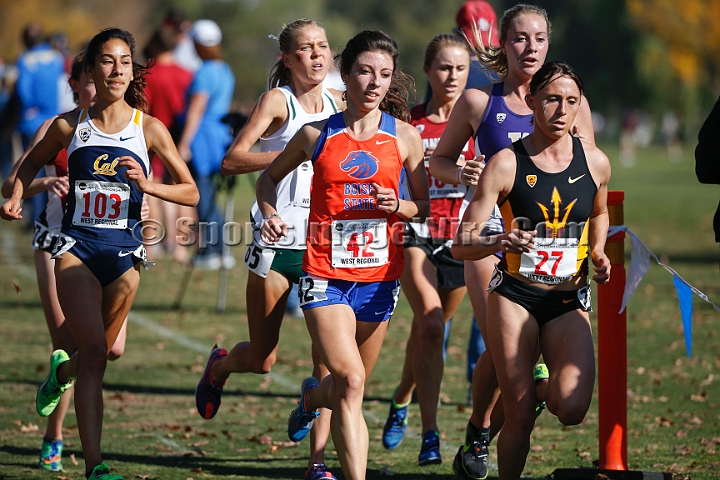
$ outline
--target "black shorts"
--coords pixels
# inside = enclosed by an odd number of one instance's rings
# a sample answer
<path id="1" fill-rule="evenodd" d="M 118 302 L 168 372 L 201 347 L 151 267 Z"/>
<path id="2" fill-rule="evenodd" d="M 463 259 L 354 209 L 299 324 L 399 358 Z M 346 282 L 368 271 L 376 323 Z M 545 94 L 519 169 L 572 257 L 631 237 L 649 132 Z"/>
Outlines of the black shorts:
<path id="1" fill-rule="evenodd" d="M 449 240 L 426 238 L 418 236 L 413 228 L 406 224 L 405 239 L 405 248 L 417 247 L 421 249 L 436 268 L 438 288 L 447 289 L 453 289 L 465 286 L 464 267 L 464 261 L 455 259 L 452 255 Z"/>
<path id="2" fill-rule="evenodd" d="M 488 288 L 489 292 L 495 292 L 526 309 L 536 320 L 540 327 L 550 321 L 566 313 L 579 309 L 586 311 L 591 311 L 591 294 L 589 285 L 583 287 L 578 290 L 568 291 L 548 291 L 520 281 L 496 268 Z"/>

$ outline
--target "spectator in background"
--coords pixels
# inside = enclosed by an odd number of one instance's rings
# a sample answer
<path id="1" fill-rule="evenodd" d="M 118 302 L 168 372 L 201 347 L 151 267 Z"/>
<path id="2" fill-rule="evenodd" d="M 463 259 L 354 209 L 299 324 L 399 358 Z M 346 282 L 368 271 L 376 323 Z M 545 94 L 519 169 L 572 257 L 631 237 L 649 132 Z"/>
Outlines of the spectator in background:
<path id="1" fill-rule="evenodd" d="M 184 127 L 178 147 L 181 156 L 189 163 L 200 194 L 200 200 L 197 207 L 199 221 L 208 223 L 207 232 L 199 232 L 200 248 L 194 262 L 197 268 L 214 269 L 235 267 L 235 260 L 232 256 L 222 257 L 221 227 L 223 220 L 215 201 L 215 188 L 212 178 L 219 173 L 223 157 L 232 140 L 230 129 L 221 120 L 229 111 L 234 90 L 235 78 L 228 64 L 222 60 L 222 32 L 213 20 L 198 20 L 193 25 L 189 35 L 194 39 L 196 51 L 204 63 L 196 73 L 188 92 L 188 103 Z"/>
<path id="2" fill-rule="evenodd" d="M 174 52 L 182 33 L 181 24 L 186 21 L 184 14 L 176 10 L 170 10 L 163 20 L 162 24 L 152 35 L 143 52 L 148 63 L 149 71 L 146 80 L 145 92 L 148 102 L 148 113 L 162 122 L 169 130 L 176 144 L 182 133 L 182 125 L 179 118 L 186 109 L 186 95 L 193 78 L 193 74 L 176 63 Z M 185 247 L 177 245 L 175 229 L 178 216 L 194 216 L 194 209 L 151 197 L 149 197 L 150 218 L 163 220 L 167 233 L 165 246 L 175 259 L 182 262 L 188 261 L 189 255 Z M 165 183 L 170 182 L 169 175 L 160 159 L 155 155 L 152 159 L 152 173 L 155 181 Z M 160 253 L 151 249 L 150 253 Z"/>
<path id="3" fill-rule="evenodd" d="M 19 110 L 18 100 L 16 95 L 14 95 L 14 87 L 17 76 L 17 68 L 13 65 L 8 65 L 0 58 L 0 175 L 4 179 L 8 178 L 12 168 L 13 160 L 13 153 L 12 138 L 14 127 L 17 122 Z"/>
<path id="4" fill-rule="evenodd" d="M 698 144 L 695 151 L 696 167 L 695 169 L 698 180 L 702 183 L 709 184 L 720 184 L 720 98 L 719 98 L 703 125 L 699 133 L 698 140 Z M 720 203 L 713 219 L 713 226 L 715 234 L 715 241 L 720 243 Z"/>
<path id="5" fill-rule="evenodd" d="M 58 79 L 58 112 L 64 113 L 75 109 L 77 105 L 75 102 L 73 92 L 69 85 L 68 80 L 73 62 L 75 57 L 69 49 L 69 40 L 64 32 L 58 31 L 51 34 L 48 39 L 49 45 L 55 50 L 61 53 L 63 57 L 64 67 L 64 71 Z"/>
<path id="6" fill-rule="evenodd" d="M 478 31 L 485 46 L 499 46 L 498 27 L 496 13 L 491 5 L 485 1 L 480 0 L 466 1 L 460 8 L 456 16 L 456 33 L 468 40 L 473 48 L 477 46 L 473 27 Z M 480 64 L 476 55 L 472 54 L 467 89 L 481 87 L 500 80 L 497 75 Z"/>
<path id="7" fill-rule="evenodd" d="M 63 55 L 54 49 L 44 40 L 42 28 L 37 23 L 32 23 L 23 28 L 22 39 L 27 50 L 17 60 L 18 74 L 16 91 L 20 105 L 20 118 L 17 128 L 21 135 L 23 150 L 27 150 L 34 134 L 46 120 L 59 113 L 58 80 L 65 72 L 65 63 Z M 30 205 L 30 211 L 27 217 L 30 226 L 34 225 L 38 215 L 44 208 L 47 202 L 47 195 L 43 193 L 32 197 L 26 201 L 26 205 Z"/>

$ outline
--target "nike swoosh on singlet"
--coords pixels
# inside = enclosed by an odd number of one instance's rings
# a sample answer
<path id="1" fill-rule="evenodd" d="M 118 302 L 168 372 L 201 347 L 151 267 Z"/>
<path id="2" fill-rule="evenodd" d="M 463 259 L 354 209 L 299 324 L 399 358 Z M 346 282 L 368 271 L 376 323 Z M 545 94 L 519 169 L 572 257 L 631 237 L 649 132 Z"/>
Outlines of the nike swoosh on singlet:
<path id="1" fill-rule="evenodd" d="M 382 141 L 382 142 L 378 140 L 376 140 L 376 145 L 380 145 L 390 142 L 391 140 Z"/>
<path id="2" fill-rule="evenodd" d="M 562 299 L 562 301 L 564 304 L 568 304 L 574 301 L 574 299 Z"/>
<path id="3" fill-rule="evenodd" d="M 585 176 L 585 174 L 582 175 L 576 178 L 569 177 L 568 179 L 568 183 L 572 184 L 576 182 Z"/>
<path id="4" fill-rule="evenodd" d="M 119 253 L 118 251 L 118 257 L 124 257 L 133 253 L 133 251 L 124 252 L 120 251 Z"/>
<path id="5" fill-rule="evenodd" d="M 127 137 L 125 138 L 121 137 L 118 139 L 122 142 L 123 141 L 125 141 L 136 137 L 134 136 L 130 136 L 132 137 Z"/>

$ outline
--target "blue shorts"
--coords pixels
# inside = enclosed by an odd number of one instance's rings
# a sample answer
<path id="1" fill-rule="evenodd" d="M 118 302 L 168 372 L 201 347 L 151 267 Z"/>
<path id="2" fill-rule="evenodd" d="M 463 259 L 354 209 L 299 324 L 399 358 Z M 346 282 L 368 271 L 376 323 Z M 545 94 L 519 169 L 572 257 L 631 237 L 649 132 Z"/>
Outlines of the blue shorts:
<path id="1" fill-rule="evenodd" d="M 138 263 L 146 261 L 146 254 L 143 246 L 129 247 L 121 247 L 72 238 L 61 233 L 59 242 L 51 253 L 53 258 L 57 258 L 67 251 L 79 259 L 99 281 L 102 287 L 109 285 Z"/>
<path id="2" fill-rule="evenodd" d="M 366 322 L 381 322 L 389 320 L 394 312 L 399 298 L 400 288 L 400 280 L 395 280 L 375 282 L 356 282 L 318 277 L 304 273 L 299 282 L 298 294 L 300 307 L 305 310 L 331 305 L 347 305 L 354 311 L 357 321 Z"/>

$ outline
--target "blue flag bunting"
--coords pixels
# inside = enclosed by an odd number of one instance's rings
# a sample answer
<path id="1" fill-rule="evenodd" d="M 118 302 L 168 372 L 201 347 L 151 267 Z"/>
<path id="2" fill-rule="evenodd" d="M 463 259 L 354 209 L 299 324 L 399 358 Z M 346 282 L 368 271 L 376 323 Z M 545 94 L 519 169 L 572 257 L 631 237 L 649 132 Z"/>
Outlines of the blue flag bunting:
<path id="1" fill-rule="evenodd" d="M 674 283 L 679 300 L 686 346 L 687 356 L 691 357 L 692 341 L 692 298 L 693 292 L 689 285 L 687 284 L 677 276 L 673 276 Z"/>
<path id="2" fill-rule="evenodd" d="M 697 295 L 705 301 L 712 305 L 715 310 L 720 313 L 720 307 L 714 303 L 702 292 L 685 281 L 675 270 L 661 262 L 658 257 L 643 244 L 635 234 L 624 225 L 620 226 L 611 226 L 608 233 L 608 237 L 622 231 L 628 234 L 632 242 L 630 267 L 627 276 L 627 280 L 620 312 L 624 311 L 626 306 L 643 277 L 650 267 L 652 259 L 672 275 L 676 290 L 679 299 L 687 353 L 690 357 L 692 345 L 692 294 Z"/>

